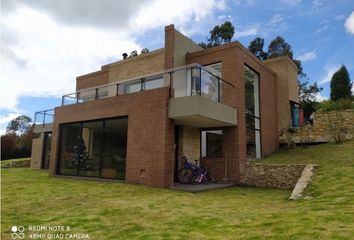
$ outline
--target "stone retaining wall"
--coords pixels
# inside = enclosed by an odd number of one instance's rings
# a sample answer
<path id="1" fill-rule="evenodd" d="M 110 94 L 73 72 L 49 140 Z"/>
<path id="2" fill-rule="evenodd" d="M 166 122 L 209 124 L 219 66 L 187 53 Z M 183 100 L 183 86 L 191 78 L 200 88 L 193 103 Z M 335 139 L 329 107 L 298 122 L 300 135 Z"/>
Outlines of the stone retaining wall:
<path id="1" fill-rule="evenodd" d="M 266 164 L 254 163 L 250 162 L 245 164 L 241 175 L 241 185 L 268 188 L 293 189 L 301 176 L 302 172 L 306 166 L 301 164 Z"/>
<path id="2" fill-rule="evenodd" d="M 25 168 L 30 167 L 31 161 L 31 159 L 25 159 L 27 160 L 15 161 L 10 161 L 5 163 L 1 163 L 1 168 Z"/>
<path id="3" fill-rule="evenodd" d="M 302 127 L 298 128 L 291 129 L 290 133 L 286 128 L 280 134 L 279 140 L 281 144 L 313 143 L 330 142 L 334 141 L 333 135 L 333 131 L 340 131 L 341 140 L 349 140 L 354 138 L 354 109 L 350 109 L 346 110 L 342 110 L 332 111 L 328 112 L 318 111 L 314 113 L 314 120 L 313 125 L 306 125 Z"/>

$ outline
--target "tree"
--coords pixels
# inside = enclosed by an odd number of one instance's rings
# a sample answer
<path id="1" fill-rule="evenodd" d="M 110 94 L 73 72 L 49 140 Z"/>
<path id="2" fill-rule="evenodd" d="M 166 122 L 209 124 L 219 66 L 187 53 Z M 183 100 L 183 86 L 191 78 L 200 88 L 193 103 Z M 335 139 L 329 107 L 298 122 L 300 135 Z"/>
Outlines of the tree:
<path id="1" fill-rule="evenodd" d="M 144 48 L 141 50 L 141 54 L 148 53 L 149 51 L 149 49 L 148 48 Z"/>
<path id="2" fill-rule="evenodd" d="M 135 57 L 139 55 L 137 50 L 132 50 L 134 51 L 131 51 L 128 57 L 129 58 Z M 140 54 L 148 53 L 149 51 L 149 49 L 145 47 L 145 48 L 142 49 Z"/>
<path id="3" fill-rule="evenodd" d="M 330 94 L 331 100 L 336 100 L 350 98 L 352 97 L 352 93 L 351 90 L 352 86 L 352 82 L 350 81 L 349 74 L 345 66 L 343 64 L 340 69 L 336 72 L 333 75 L 330 84 L 331 92 Z"/>
<path id="4" fill-rule="evenodd" d="M 132 58 L 133 57 L 138 56 L 137 50 L 132 50 L 134 51 L 131 51 L 128 57 L 128 58 Z"/>
<path id="5" fill-rule="evenodd" d="M 32 121 L 31 118 L 25 115 L 22 115 L 10 121 L 6 129 L 6 132 L 12 134 L 16 134 L 20 136 L 27 132 L 31 126 Z"/>
<path id="6" fill-rule="evenodd" d="M 268 47 L 268 58 L 272 58 L 280 56 L 285 56 L 285 55 L 289 56 L 290 59 L 293 59 L 293 52 L 290 45 L 286 42 L 285 42 L 284 38 L 278 36 L 273 40 L 272 40 Z"/>
<path id="7" fill-rule="evenodd" d="M 248 48 L 255 56 L 261 60 L 264 60 L 281 56 L 288 56 L 294 63 L 297 66 L 298 70 L 298 74 L 301 78 L 306 77 L 306 75 L 303 71 L 302 65 L 300 60 L 294 59 L 293 58 L 293 52 L 291 48 L 291 45 L 286 42 L 285 39 L 280 36 L 277 36 L 276 38 L 272 40 L 268 47 L 268 51 L 266 53 L 263 49 L 264 45 L 264 39 L 259 37 L 258 37 L 251 41 L 248 47 Z"/>
<path id="8" fill-rule="evenodd" d="M 86 147 L 82 138 L 79 138 L 76 145 L 74 147 L 74 157 L 71 161 L 70 163 L 71 167 L 75 167 L 76 169 L 77 165 L 79 165 L 79 169 L 83 171 L 87 171 L 91 169 L 91 162 L 89 158 L 88 153 L 86 150 Z"/>
<path id="9" fill-rule="evenodd" d="M 230 21 L 226 21 L 222 24 L 216 26 L 209 32 L 211 37 L 207 38 L 207 43 L 202 42 L 202 43 L 198 44 L 204 48 L 208 48 L 220 45 L 224 43 L 226 43 L 230 42 L 234 35 L 235 31 L 234 27 Z"/>
<path id="10" fill-rule="evenodd" d="M 18 141 L 17 147 L 22 150 L 20 151 L 23 152 L 25 158 L 26 157 L 31 155 L 32 146 L 32 142 L 34 134 L 33 129 L 34 131 L 34 125 L 31 125 L 25 133 L 21 135 Z"/>
<path id="11" fill-rule="evenodd" d="M 318 87 L 316 83 L 309 85 L 308 86 L 308 82 L 303 82 L 302 84 L 299 80 L 299 91 L 300 103 L 304 111 L 304 117 L 305 119 L 309 119 L 310 115 L 318 109 L 319 105 L 319 104 L 316 99 L 317 95 L 322 89 L 322 87 Z"/>
<path id="12" fill-rule="evenodd" d="M 305 118 L 309 118 L 312 113 L 317 110 L 319 104 L 316 99 L 317 94 L 323 89 L 318 87 L 316 83 L 309 85 L 307 81 L 302 83 L 301 79 L 305 78 L 306 74 L 303 72 L 303 68 L 300 60 L 293 59 L 293 52 L 290 44 L 285 41 L 285 39 L 278 35 L 276 38 L 272 40 L 268 47 L 268 51 L 266 53 L 263 49 L 264 45 L 264 39 L 258 37 L 251 41 L 248 49 L 258 58 L 262 60 L 268 59 L 281 56 L 288 56 L 294 63 L 298 69 L 298 81 L 299 89 L 300 103 L 304 110 L 304 114 Z"/>
<path id="13" fill-rule="evenodd" d="M 306 73 L 303 72 L 303 69 L 301 61 L 296 59 L 292 59 L 292 60 L 297 67 L 298 69 L 298 74 L 300 78 L 305 78 L 307 76 Z"/>
<path id="14" fill-rule="evenodd" d="M 248 47 L 248 48 L 255 56 L 261 60 L 263 60 L 267 59 L 268 55 L 266 51 L 265 53 L 263 50 L 264 44 L 264 39 L 259 37 L 258 37 L 251 41 L 250 43 Z"/>
<path id="15" fill-rule="evenodd" d="M 9 159 L 13 157 L 13 154 L 16 149 L 17 137 L 15 134 L 8 133 L 2 136 L 1 137 L 1 158 L 2 160 Z"/>

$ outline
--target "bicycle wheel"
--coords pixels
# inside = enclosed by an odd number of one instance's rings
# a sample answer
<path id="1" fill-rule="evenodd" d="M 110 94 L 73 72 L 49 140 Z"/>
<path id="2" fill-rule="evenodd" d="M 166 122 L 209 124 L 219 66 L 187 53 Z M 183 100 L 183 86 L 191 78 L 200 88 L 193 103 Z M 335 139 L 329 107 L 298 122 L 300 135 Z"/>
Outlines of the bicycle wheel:
<path id="1" fill-rule="evenodd" d="M 180 169 L 178 173 L 178 179 L 180 183 L 185 184 L 191 183 L 193 175 L 191 170 L 189 169 L 182 168 L 184 169 Z"/>

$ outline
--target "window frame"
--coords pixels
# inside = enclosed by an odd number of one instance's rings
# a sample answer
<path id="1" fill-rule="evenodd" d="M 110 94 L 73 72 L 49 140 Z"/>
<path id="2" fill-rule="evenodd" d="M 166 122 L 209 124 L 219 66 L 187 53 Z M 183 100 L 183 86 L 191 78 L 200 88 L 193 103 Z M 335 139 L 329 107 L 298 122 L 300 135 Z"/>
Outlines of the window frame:
<path id="1" fill-rule="evenodd" d="M 256 122 L 257 119 L 258 121 L 259 128 L 256 127 L 256 123 L 254 123 L 254 128 L 247 127 L 247 123 L 246 126 L 246 128 L 254 130 L 254 131 L 259 133 L 259 141 L 260 145 L 259 148 L 260 154 L 259 158 L 256 157 L 256 159 L 260 159 L 262 158 L 262 133 L 261 129 L 262 129 L 261 109 L 261 74 L 252 67 L 246 63 L 244 63 L 243 66 L 244 69 L 247 68 L 255 73 L 258 77 L 257 92 L 258 90 L 258 117 L 256 114 L 252 114 L 245 112 L 245 118 L 247 121 L 247 115 L 254 118 Z M 246 80 L 244 76 L 244 86 Z M 246 138 L 246 146 L 247 144 L 247 136 Z M 255 142 L 257 141 L 255 138 Z"/>
<path id="2" fill-rule="evenodd" d="M 101 176 L 102 174 L 102 166 L 103 156 L 102 152 L 105 148 L 104 141 L 104 133 L 105 129 L 106 121 L 110 120 L 125 119 L 126 119 L 127 123 L 127 136 L 128 134 L 128 123 L 129 119 L 127 115 L 125 116 L 121 116 L 109 118 L 95 119 L 93 119 L 85 121 L 76 121 L 72 122 L 62 123 L 59 126 L 59 136 L 57 146 L 58 151 L 56 155 L 56 170 L 55 168 L 56 175 L 65 176 L 70 176 L 86 178 L 94 178 L 111 179 L 113 178 L 106 178 Z M 76 174 L 65 174 L 61 173 L 62 155 L 62 131 L 65 126 L 73 124 L 79 124 L 80 126 L 80 138 L 82 138 L 82 134 L 83 124 L 85 123 L 89 123 L 92 122 L 101 122 L 102 126 L 101 130 L 103 134 L 100 143 L 101 150 L 99 168 L 99 176 L 89 176 L 79 175 L 79 166 L 78 164 Z M 125 181 L 125 179 L 123 180 L 119 179 L 112 179 L 114 180 L 121 181 Z M 126 168 L 125 171 L 126 173 Z"/>
<path id="3" fill-rule="evenodd" d="M 201 159 L 220 159 L 224 157 L 224 148 L 225 150 L 224 143 L 225 142 L 224 135 L 224 129 L 220 128 L 201 128 L 200 131 L 200 155 Z M 207 132 L 210 131 L 221 131 L 221 135 L 222 139 L 221 141 L 222 145 L 221 154 L 220 156 L 208 156 L 208 138 L 206 133 L 205 138 L 205 156 L 203 156 L 203 137 L 202 132 Z"/>

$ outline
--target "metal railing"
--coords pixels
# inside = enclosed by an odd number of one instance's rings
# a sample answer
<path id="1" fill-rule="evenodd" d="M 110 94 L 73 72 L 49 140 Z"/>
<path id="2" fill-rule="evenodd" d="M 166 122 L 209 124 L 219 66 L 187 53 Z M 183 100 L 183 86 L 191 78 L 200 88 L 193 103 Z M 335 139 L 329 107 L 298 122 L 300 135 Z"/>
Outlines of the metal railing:
<path id="1" fill-rule="evenodd" d="M 49 109 L 47 110 L 39 111 L 35 113 L 34 118 L 34 123 L 37 125 L 42 124 L 43 128 L 45 124 L 52 123 L 54 120 L 54 109 Z"/>
<path id="2" fill-rule="evenodd" d="M 186 66 L 185 66 L 146 76 L 116 82 L 82 90 L 62 96 L 62 106 L 96 100 L 119 95 L 123 95 L 143 91 L 169 86 L 174 90 L 174 98 L 196 95 L 199 95 L 219 102 L 223 102 L 223 93 L 226 88 L 235 88 L 231 83 L 225 81 L 214 72 L 207 68 L 197 64 L 191 64 Z"/>

